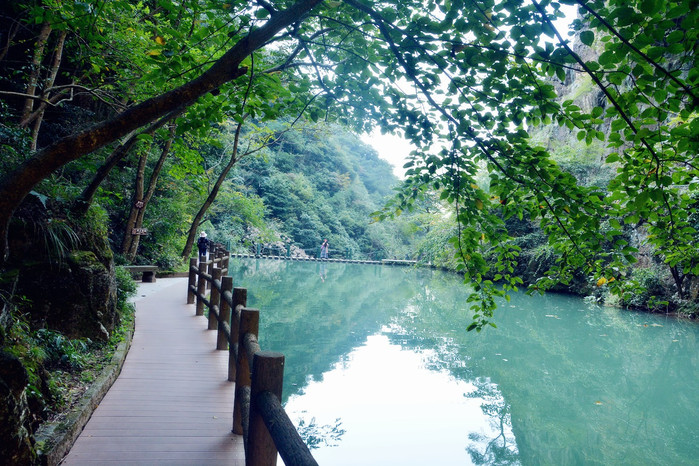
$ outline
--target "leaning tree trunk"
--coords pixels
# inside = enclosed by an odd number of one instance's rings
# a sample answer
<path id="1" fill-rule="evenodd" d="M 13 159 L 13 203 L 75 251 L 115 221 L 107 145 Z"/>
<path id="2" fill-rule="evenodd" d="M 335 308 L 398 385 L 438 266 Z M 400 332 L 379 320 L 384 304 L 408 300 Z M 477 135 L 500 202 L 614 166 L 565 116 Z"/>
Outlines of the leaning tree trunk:
<path id="1" fill-rule="evenodd" d="M 167 115 L 156 122 L 143 131 L 129 136 L 127 140 L 122 143 L 106 158 L 104 162 L 98 169 L 90 184 L 83 190 L 81 194 L 76 200 L 73 207 L 73 213 L 80 215 L 85 214 L 92 203 L 95 195 L 99 187 L 119 161 L 125 157 L 138 140 L 138 136 L 145 134 L 153 135 L 156 130 L 168 122 L 180 115 L 181 111 L 178 110 Z"/>
<path id="2" fill-rule="evenodd" d="M 242 122 L 239 122 L 236 129 L 233 148 L 229 162 L 223 169 L 219 175 L 217 180 L 205 201 L 195 216 L 190 227 L 185 247 L 182 253 L 182 257 L 187 260 L 191 254 L 198 228 L 201 223 L 204 216 L 216 198 L 221 187 L 231 169 L 238 160 L 237 156 L 238 152 L 239 139 L 242 126 Z"/>
<path id="3" fill-rule="evenodd" d="M 5 175 L 0 181 L 0 261 L 6 260 L 9 253 L 7 239 L 9 221 L 15 210 L 30 191 L 39 183 L 59 168 L 72 161 L 80 158 L 185 105 L 190 105 L 198 98 L 241 76 L 247 72 L 247 67 L 241 67 L 242 61 L 256 50 L 262 47 L 280 31 L 296 22 L 323 0 L 300 0 L 288 8 L 275 14 L 262 26 L 252 31 L 233 46 L 206 71 L 196 78 L 172 90 L 149 99 L 110 119 L 78 133 L 61 139 L 39 151 L 18 167 Z"/>
<path id="4" fill-rule="evenodd" d="M 669 268 L 673 279 L 674 279 L 679 298 L 684 299 L 686 295 L 684 287 L 684 283 L 686 276 L 682 272 L 677 266 L 672 266 Z"/>
<path id="5" fill-rule="evenodd" d="M 153 170 L 149 183 L 148 189 L 143 197 L 141 206 L 138 210 L 135 221 L 134 228 L 138 229 L 142 228 L 145 211 L 155 191 L 158 179 L 175 138 L 176 134 L 176 124 L 170 125 L 169 137 Z M 136 255 L 140 241 L 140 235 L 134 235 L 126 257 L 132 262 Z"/>

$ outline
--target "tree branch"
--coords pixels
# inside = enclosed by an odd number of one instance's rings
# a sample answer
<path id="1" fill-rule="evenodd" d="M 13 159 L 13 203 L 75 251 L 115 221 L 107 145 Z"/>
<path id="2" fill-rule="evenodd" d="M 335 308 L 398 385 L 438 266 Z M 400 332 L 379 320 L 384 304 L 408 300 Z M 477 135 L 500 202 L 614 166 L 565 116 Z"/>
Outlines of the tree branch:
<path id="1" fill-rule="evenodd" d="M 323 0 L 299 0 L 286 9 L 273 16 L 263 25 L 242 38 L 205 72 L 191 81 L 170 91 L 149 99 L 108 120 L 76 134 L 59 140 L 53 144 L 39 151 L 32 157 L 0 179 L 0 261 L 7 259 L 7 230 L 10 218 L 16 208 L 36 184 L 47 177 L 55 170 L 69 162 L 77 159 L 182 106 L 189 105 L 198 98 L 245 73 L 247 68 L 240 66 L 242 61 L 254 51 L 263 46 L 281 30 L 291 25 Z"/>
<path id="2" fill-rule="evenodd" d="M 257 3 L 270 13 L 270 16 L 275 16 L 278 12 L 270 3 L 264 0 L 256 0 L 256 4 Z"/>
<path id="3" fill-rule="evenodd" d="M 590 8 L 585 0 L 576 0 L 576 3 L 592 15 L 624 44 L 659 71 L 664 74 L 673 81 L 696 101 L 698 97 L 694 94 L 693 90 L 683 83 L 675 76 L 636 47 L 621 35 L 614 27 L 591 8 Z"/>

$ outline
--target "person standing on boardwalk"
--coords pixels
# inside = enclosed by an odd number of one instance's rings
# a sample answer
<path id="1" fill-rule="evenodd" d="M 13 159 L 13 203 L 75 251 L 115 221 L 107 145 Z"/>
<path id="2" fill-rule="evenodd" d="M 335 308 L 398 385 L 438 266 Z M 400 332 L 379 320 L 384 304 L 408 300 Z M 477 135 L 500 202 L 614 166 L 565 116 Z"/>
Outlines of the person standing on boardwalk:
<path id="1" fill-rule="evenodd" d="M 321 259 L 327 259 L 328 257 L 329 244 L 327 239 L 324 239 L 320 249 L 320 255 Z"/>
<path id="2" fill-rule="evenodd" d="M 199 250 L 199 255 L 202 256 L 206 256 L 207 252 L 208 249 L 210 245 L 210 241 L 208 240 L 206 232 L 202 231 L 199 238 L 197 242 L 197 246 Z"/>

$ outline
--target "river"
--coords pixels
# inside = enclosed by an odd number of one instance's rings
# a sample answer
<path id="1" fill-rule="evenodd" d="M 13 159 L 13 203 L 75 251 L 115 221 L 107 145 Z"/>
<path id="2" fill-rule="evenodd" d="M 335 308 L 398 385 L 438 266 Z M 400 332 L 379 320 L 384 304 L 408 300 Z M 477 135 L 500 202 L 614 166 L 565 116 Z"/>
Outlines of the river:
<path id="1" fill-rule="evenodd" d="M 463 465 L 474 464 L 571 465 L 696 465 L 699 457 L 699 325 L 668 317 L 590 305 L 578 298 L 561 295 L 530 296 L 516 294 L 496 311 L 494 327 L 479 333 L 464 331 L 470 321 L 464 284 L 455 275 L 433 270 L 358 264 L 233 259 L 229 269 L 235 286 L 248 288 L 248 307 L 260 308 L 260 342 L 263 349 L 283 352 L 286 357 L 283 403 L 321 465 Z"/>

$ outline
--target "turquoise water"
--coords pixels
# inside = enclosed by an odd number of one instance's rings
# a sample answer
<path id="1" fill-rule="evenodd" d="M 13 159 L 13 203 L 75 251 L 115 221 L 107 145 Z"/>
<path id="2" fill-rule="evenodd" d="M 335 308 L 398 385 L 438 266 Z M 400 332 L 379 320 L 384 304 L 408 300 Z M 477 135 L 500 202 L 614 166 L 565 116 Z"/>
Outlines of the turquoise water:
<path id="1" fill-rule="evenodd" d="M 465 301 L 467 293 L 458 277 L 433 270 L 354 264 L 237 259 L 230 264 L 235 286 L 248 287 L 248 306 L 261 309 L 260 343 L 263 349 L 283 352 L 286 356 L 284 401 L 288 413 L 312 448 L 320 465 L 462 465 L 467 464 L 580 465 L 699 465 L 699 326 L 691 322 L 589 305 L 580 299 L 561 295 L 534 296 L 516 295 L 496 312 L 496 328 L 477 334 L 464 331 L 470 320 Z"/>

